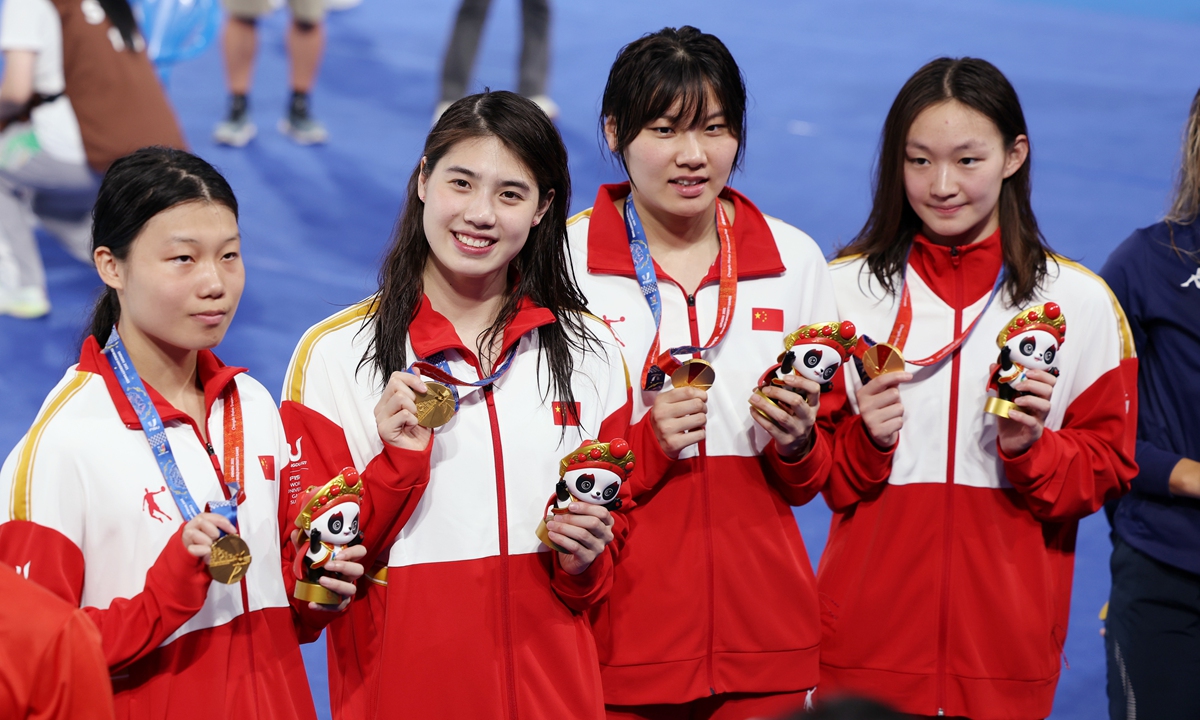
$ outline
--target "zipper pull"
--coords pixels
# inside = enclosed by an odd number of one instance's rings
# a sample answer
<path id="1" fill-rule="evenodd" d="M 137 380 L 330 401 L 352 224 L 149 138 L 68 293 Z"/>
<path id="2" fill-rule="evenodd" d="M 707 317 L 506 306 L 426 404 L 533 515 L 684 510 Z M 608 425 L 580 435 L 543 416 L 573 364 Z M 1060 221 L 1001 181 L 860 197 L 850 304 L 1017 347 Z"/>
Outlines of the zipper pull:
<path id="1" fill-rule="evenodd" d="M 687 295 L 687 305 L 690 307 L 695 307 L 695 295 Z"/>
<path id="2" fill-rule="evenodd" d="M 959 250 L 957 246 L 951 246 L 950 251 L 951 258 L 953 267 L 957 269 L 960 265 L 961 260 Z"/>
<path id="3" fill-rule="evenodd" d="M 205 443 L 205 447 L 209 455 L 215 457 L 215 451 L 213 447 L 210 442 L 206 441 Z"/>

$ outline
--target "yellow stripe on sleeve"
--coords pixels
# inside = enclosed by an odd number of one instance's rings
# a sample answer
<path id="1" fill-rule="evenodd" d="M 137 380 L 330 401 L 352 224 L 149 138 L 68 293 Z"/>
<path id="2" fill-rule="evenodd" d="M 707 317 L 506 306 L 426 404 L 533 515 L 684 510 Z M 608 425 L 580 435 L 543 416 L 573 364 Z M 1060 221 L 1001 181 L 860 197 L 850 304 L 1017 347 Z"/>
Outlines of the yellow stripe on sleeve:
<path id="1" fill-rule="evenodd" d="M 376 297 L 372 296 L 328 318 L 309 329 L 301 339 L 292 363 L 289 367 L 285 382 L 286 393 L 283 399 L 295 402 L 303 402 L 305 376 L 313 347 L 318 340 L 331 333 L 358 322 L 374 311 Z"/>
<path id="2" fill-rule="evenodd" d="M 49 402 L 43 412 L 39 414 L 29 432 L 18 459 L 14 476 L 10 500 L 10 519 L 15 520 L 29 521 L 31 517 L 31 480 L 39 445 L 46 427 L 67 402 L 85 385 L 93 374 L 77 370 L 75 375 Z"/>
<path id="3" fill-rule="evenodd" d="M 1118 332 L 1121 340 L 1122 350 L 1121 360 L 1128 359 L 1135 356 L 1135 348 L 1131 329 L 1124 311 L 1112 290 L 1100 276 L 1081 264 L 1056 254 L 1051 254 L 1052 258 L 1059 263 L 1077 270 L 1092 278 L 1103 287 L 1108 295 L 1118 320 Z"/>

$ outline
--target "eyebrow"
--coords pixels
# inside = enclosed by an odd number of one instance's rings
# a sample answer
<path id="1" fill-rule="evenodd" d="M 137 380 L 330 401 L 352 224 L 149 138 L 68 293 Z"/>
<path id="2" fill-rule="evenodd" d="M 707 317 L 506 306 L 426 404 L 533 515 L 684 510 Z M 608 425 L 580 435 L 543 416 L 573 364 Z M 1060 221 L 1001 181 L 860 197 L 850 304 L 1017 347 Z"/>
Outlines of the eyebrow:
<path id="1" fill-rule="evenodd" d="M 950 151 L 952 152 L 956 152 L 973 149 L 983 144 L 975 140 L 971 140 L 957 146 Z M 920 143 L 910 141 L 906 143 L 906 147 L 913 148 L 927 152 L 932 152 L 931 149 Z"/>
<path id="2" fill-rule="evenodd" d="M 511 187 L 516 188 L 526 192 L 530 192 L 530 186 L 523 181 L 511 179 L 502 181 L 498 184 L 504 188 Z M 445 169 L 447 172 L 461 174 L 473 179 L 480 179 L 479 174 L 467 168 L 460 166 L 451 166 Z"/>
<path id="3" fill-rule="evenodd" d="M 201 241 L 190 237 L 174 235 L 169 238 L 169 242 L 176 242 L 185 243 L 193 245 L 199 245 Z M 240 231 L 239 233 L 226 238 L 219 242 L 223 245 L 233 241 L 240 241 Z"/>

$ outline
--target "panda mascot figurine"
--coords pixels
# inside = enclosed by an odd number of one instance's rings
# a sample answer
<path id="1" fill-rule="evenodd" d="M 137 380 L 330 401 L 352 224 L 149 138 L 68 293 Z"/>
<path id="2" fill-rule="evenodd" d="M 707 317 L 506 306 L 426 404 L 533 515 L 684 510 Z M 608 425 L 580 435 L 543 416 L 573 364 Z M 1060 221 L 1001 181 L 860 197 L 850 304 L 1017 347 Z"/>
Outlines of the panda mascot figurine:
<path id="1" fill-rule="evenodd" d="M 1045 371 L 1057 377 L 1059 373 L 1056 363 L 1058 352 L 1065 339 L 1066 323 L 1065 317 L 1059 305 L 1053 302 L 1049 302 L 1022 312 L 1013 318 L 998 335 L 997 344 L 1001 349 L 998 360 L 999 367 L 992 375 L 987 387 L 989 396 L 985 406 L 985 412 L 1007 418 L 1011 410 L 1019 408 L 1013 401 L 1022 394 L 1012 386 L 1026 380 L 1026 369 L 1033 369 Z"/>
<path id="2" fill-rule="evenodd" d="M 354 468 L 347 468 L 320 488 L 310 487 L 300 499 L 302 509 L 294 523 L 302 531 L 297 540 L 296 557 L 293 568 L 297 582 L 293 596 L 298 599 L 325 605 L 340 605 L 343 597 L 319 585 L 319 577 L 331 574 L 323 568 L 332 560 L 336 560 L 341 549 L 361 543 L 360 516 L 363 483 Z"/>
<path id="3" fill-rule="evenodd" d="M 779 404 L 760 391 L 769 384 L 789 390 L 803 396 L 800 392 L 787 386 L 782 379 L 787 374 L 794 373 L 818 383 L 822 393 L 832 390 L 832 381 L 841 365 L 849 359 L 859 342 L 855 325 L 851 321 L 817 323 L 802 327 L 785 337 L 784 351 L 778 358 L 778 363 L 767 370 L 760 379 L 754 393 L 774 404 Z"/>
<path id="4" fill-rule="evenodd" d="M 558 552 L 568 552 L 549 539 L 546 522 L 556 515 L 569 513 L 569 504 L 574 501 L 603 506 L 611 512 L 621 507 L 620 487 L 634 470 L 634 454 L 627 441 L 619 437 L 607 443 L 587 439 L 576 449 L 560 461 L 559 475 L 554 498 L 550 501 L 545 515 L 538 525 L 536 535 L 545 545 Z"/>

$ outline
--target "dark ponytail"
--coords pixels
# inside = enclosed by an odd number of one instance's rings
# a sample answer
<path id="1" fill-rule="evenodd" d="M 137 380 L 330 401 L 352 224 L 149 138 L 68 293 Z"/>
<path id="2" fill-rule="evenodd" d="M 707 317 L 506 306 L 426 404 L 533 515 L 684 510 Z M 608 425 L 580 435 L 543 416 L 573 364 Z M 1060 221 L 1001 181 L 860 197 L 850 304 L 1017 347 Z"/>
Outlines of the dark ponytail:
<path id="1" fill-rule="evenodd" d="M 111 165 L 101 184 L 93 211 L 92 249 L 108 248 L 117 260 L 125 260 L 143 227 L 156 215 L 180 204 L 199 201 L 223 205 L 231 211 L 236 219 L 238 215 L 237 201 L 231 188 L 223 176 L 206 161 L 185 151 L 161 147 L 147 147 L 119 159 Z M 106 343 L 111 329 L 120 318 L 120 307 L 116 291 L 106 286 L 94 308 L 87 332 L 102 345 Z"/>

